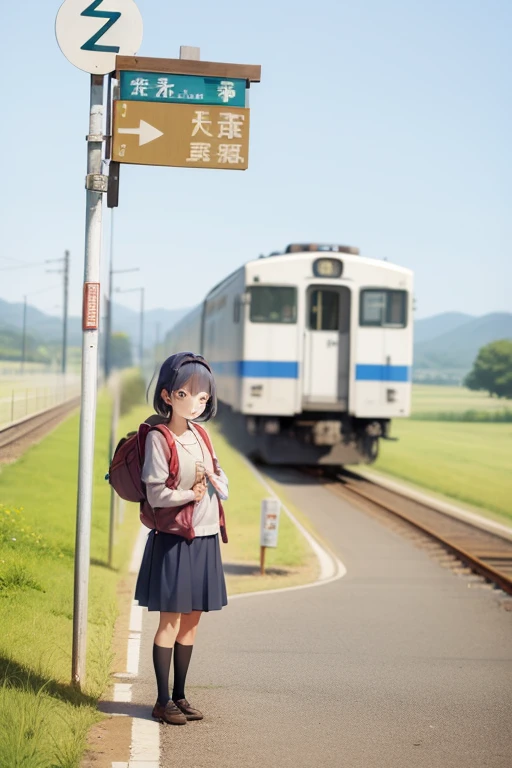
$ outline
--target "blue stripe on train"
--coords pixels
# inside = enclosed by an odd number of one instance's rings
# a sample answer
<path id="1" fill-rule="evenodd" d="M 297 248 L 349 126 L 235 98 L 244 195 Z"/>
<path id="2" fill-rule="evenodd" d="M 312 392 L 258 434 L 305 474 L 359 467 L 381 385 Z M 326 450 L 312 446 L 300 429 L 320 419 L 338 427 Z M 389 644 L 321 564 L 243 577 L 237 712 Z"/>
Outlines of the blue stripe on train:
<path id="1" fill-rule="evenodd" d="M 229 361 L 212 363 L 212 368 L 217 375 L 233 376 L 245 378 L 279 378 L 298 379 L 299 373 L 299 362 L 287 361 L 247 361 Z M 357 364 L 356 369 L 356 381 L 378 381 L 409 382 L 411 377 L 411 370 L 409 366 L 375 365 Z"/>
<path id="2" fill-rule="evenodd" d="M 243 361 L 216 362 L 211 364 L 215 374 L 234 376 L 245 378 L 285 378 L 298 379 L 298 362 L 286 361 L 254 361 L 247 360 Z"/>
<path id="3" fill-rule="evenodd" d="M 406 382 L 410 381 L 410 366 L 388 365 L 378 365 L 356 364 L 356 381 L 379 381 Z"/>

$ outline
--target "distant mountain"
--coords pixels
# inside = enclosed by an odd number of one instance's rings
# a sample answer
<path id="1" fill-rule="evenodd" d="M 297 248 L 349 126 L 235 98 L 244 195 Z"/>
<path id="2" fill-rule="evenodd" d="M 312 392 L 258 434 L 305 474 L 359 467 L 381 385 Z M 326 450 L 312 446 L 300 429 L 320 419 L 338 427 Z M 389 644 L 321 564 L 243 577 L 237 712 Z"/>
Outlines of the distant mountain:
<path id="1" fill-rule="evenodd" d="M 414 368 L 414 377 L 416 381 L 460 382 L 471 368 L 481 346 L 499 339 L 512 338 L 512 313 L 494 313 L 479 317 L 453 312 L 448 312 L 428 318 L 415 321 Z M 33 307 L 27 305 L 27 336 L 31 337 L 30 344 L 33 349 L 43 345 L 60 343 L 62 338 L 62 318 L 48 315 Z M 145 348 L 153 348 L 158 339 L 162 344 L 167 333 L 190 309 L 148 309 L 144 315 L 144 334 Z M 0 299 L 0 332 L 5 332 L 1 340 L 4 345 L 18 347 L 20 342 L 20 336 L 14 343 L 13 336 L 21 331 L 23 324 L 23 303 L 11 303 Z M 113 330 L 126 333 L 130 336 L 133 345 L 138 347 L 140 312 L 114 303 L 113 314 Z M 69 346 L 79 346 L 81 342 L 81 318 L 69 317 L 68 326 Z M 100 328 L 104 331 L 104 320 Z"/>
<path id="2" fill-rule="evenodd" d="M 146 347 L 153 347 L 158 337 L 162 341 L 170 328 L 187 313 L 188 309 L 155 309 L 144 312 L 144 338 Z M 27 305 L 27 333 L 42 343 L 62 341 L 62 317 L 48 315 L 32 306 Z M 124 306 L 113 303 L 113 332 L 123 332 L 128 334 L 134 344 L 138 344 L 140 321 L 140 313 Z M 0 298 L 0 329 L 7 331 L 21 331 L 23 327 L 23 303 L 11 303 Z M 69 346 L 76 346 L 82 343 L 81 317 L 71 316 L 68 319 L 68 340 Z M 104 322 L 100 330 L 104 330 Z"/>
<path id="3" fill-rule="evenodd" d="M 415 344 L 428 341 L 458 328 L 475 319 L 473 316 L 457 312 L 447 312 L 435 316 L 415 321 L 414 326 L 414 334 Z"/>
<path id="4" fill-rule="evenodd" d="M 501 339 L 512 338 L 512 313 L 493 313 L 477 318 L 470 318 L 464 323 L 442 333 L 435 337 L 424 340 L 415 340 L 414 353 L 414 367 L 416 380 L 428 378 L 427 372 L 461 380 L 471 368 L 480 348 L 488 343 Z M 436 321 L 434 316 L 430 321 Z"/>
<path id="5" fill-rule="evenodd" d="M 156 309 L 144 311 L 144 333 L 145 347 L 152 347 L 157 343 L 157 339 L 162 343 L 167 333 L 189 310 L 188 308 L 170 310 L 164 309 Z M 140 323 L 140 313 L 118 304 L 114 304 L 113 311 L 113 330 L 126 333 L 131 337 L 133 342 L 138 344 Z"/>
<path id="6" fill-rule="evenodd" d="M 48 315 L 27 303 L 26 331 L 33 337 L 43 343 L 57 341 L 62 339 L 62 318 Z M 0 299 L 0 328 L 7 330 L 23 330 L 23 303 L 10 303 Z M 80 345 L 81 325 L 81 319 L 76 317 L 70 317 L 68 324 L 68 337 L 70 346 Z"/>

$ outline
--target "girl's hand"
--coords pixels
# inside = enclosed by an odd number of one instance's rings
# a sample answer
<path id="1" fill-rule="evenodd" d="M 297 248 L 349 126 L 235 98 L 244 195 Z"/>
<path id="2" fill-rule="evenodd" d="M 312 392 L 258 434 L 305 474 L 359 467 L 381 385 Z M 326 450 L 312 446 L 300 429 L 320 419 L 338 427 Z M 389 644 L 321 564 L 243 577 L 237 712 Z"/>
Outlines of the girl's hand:
<path id="1" fill-rule="evenodd" d="M 192 489 L 194 491 L 195 499 L 195 503 L 200 502 L 203 498 L 206 492 L 206 483 L 204 479 L 194 485 Z"/>
<path id="2" fill-rule="evenodd" d="M 196 462 L 196 474 L 194 484 L 195 485 L 199 484 L 200 482 L 204 480 L 205 476 L 205 469 L 204 465 L 200 462 Z"/>

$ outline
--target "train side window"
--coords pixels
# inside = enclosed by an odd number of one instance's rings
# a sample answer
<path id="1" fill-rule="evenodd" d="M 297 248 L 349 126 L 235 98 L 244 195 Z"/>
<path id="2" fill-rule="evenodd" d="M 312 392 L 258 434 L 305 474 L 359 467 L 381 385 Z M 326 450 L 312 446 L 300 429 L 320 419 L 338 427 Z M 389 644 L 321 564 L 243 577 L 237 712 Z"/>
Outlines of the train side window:
<path id="1" fill-rule="evenodd" d="M 233 319 L 234 323 L 239 323 L 240 319 L 240 297 L 241 296 L 237 295 L 234 297 L 233 306 Z"/>
<path id="2" fill-rule="evenodd" d="M 294 324 L 297 320 L 297 291 L 295 287 L 266 286 L 250 286 L 248 290 L 250 294 L 250 321 L 256 323 L 265 323 Z"/>
<path id="3" fill-rule="evenodd" d="M 365 326 L 403 328 L 407 326 L 407 292 L 400 290 L 372 289 L 366 289 L 361 291 L 360 313 L 360 325 Z"/>
<path id="4" fill-rule="evenodd" d="M 310 299 L 309 326 L 311 330 L 324 331 L 337 331 L 339 328 L 339 293 L 336 291 L 321 289 L 316 289 L 311 292 Z"/>

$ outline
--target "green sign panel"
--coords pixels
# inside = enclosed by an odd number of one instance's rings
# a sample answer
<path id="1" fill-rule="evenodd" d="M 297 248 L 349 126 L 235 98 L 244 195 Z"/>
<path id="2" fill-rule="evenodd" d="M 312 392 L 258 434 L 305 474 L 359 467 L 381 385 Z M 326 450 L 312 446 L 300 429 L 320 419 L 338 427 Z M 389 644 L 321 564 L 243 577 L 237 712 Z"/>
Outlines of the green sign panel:
<path id="1" fill-rule="evenodd" d="M 191 103 L 245 107 L 246 101 L 246 81 L 241 79 L 231 79 L 225 78 L 133 71 L 120 71 L 120 100 L 140 101 L 166 103 Z"/>

